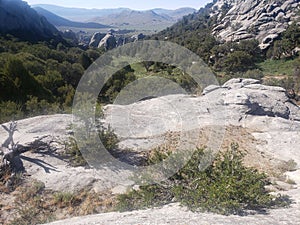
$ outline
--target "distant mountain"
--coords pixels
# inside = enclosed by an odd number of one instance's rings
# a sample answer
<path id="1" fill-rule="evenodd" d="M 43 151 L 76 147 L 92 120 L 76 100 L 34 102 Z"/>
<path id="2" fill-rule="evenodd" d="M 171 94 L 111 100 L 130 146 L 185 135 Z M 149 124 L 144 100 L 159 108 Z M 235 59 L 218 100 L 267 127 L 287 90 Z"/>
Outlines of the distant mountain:
<path id="1" fill-rule="evenodd" d="M 147 11 L 143 11 L 125 10 L 120 13 L 116 14 L 113 14 L 109 16 L 99 17 L 94 18 L 90 21 L 98 22 L 102 21 L 101 22 L 105 24 L 118 27 L 127 26 L 147 26 L 164 23 L 168 23 L 172 24 L 175 20 L 173 18 L 167 15 L 161 15 L 152 10 Z"/>
<path id="2" fill-rule="evenodd" d="M 139 11 L 126 8 L 106 9 L 93 9 L 73 8 L 69 8 L 52 5 L 43 4 L 41 5 L 34 5 L 34 7 L 39 7 L 44 9 L 64 18 L 74 21 L 98 23 L 117 27 L 121 29 L 130 29 L 161 30 L 176 23 L 180 19 L 184 16 L 195 12 L 196 10 L 192 8 L 182 8 L 175 10 L 160 9 L 160 8 L 151 10 Z"/>
<path id="3" fill-rule="evenodd" d="M 169 24 L 171 25 L 175 23 L 184 16 L 195 12 L 197 10 L 190 8 L 182 8 L 177 10 L 157 9 L 143 11 L 129 10 L 125 10 L 119 13 L 112 14 L 107 16 L 93 18 L 91 21 L 97 22 L 101 22 L 112 26 L 123 26 L 121 25 L 135 26 L 140 25 L 145 26 L 149 26 L 153 25 L 153 26 L 161 24 Z"/>
<path id="4" fill-rule="evenodd" d="M 160 15 L 166 15 L 176 20 L 180 19 L 184 16 L 196 12 L 196 9 L 187 7 L 185 8 L 181 8 L 174 10 L 163 9 L 159 8 L 151 10 Z"/>
<path id="5" fill-rule="evenodd" d="M 37 14 L 39 14 L 45 17 L 51 23 L 56 26 L 74 27 L 79 28 L 92 28 L 97 29 L 108 28 L 112 28 L 109 26 L 97 23 L 91 22 L 84 23 L 82 22 L 76 22 L 66 19 L 55 14 L 43 8 L 39 7 L 34 7 L 33 9 L 39 13 Z"/>
<path id="6" fill-rule="evenodd" d="M 70 8 L 47 4 L 35 4 L 37 5 L 33 5 L 33 7 L 39 7 L 44 9 L 64 18 L 74 21 L 84 22 L 96 17 L 104 16 L 108 16 L 108 15 L 120 13 L 127 10 L 131 10 L 127 8 L 106 9 L 94 9 L 74 8 Z"/>
<path id="7" fill-rule="evenodd" d="M 55 39 L 59 37 L 59 32 L 53 25 L 49 23 L 45 17 L 41 16 L 34 10 L 25 2 L 20 0 L 0 0 L 0 34 L 4 35 L 9 34 L 13 35 L 23 40 L 33 41 L 37 41 Z"/>

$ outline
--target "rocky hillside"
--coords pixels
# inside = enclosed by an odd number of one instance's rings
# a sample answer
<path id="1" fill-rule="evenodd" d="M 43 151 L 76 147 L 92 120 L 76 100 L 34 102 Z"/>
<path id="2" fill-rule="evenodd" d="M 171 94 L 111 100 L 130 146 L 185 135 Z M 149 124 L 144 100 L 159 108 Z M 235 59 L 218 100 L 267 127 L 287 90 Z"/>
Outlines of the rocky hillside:
<path id="1" fill-rule="evenodd" d="M 260 47 L 263 49 L 267 48 L 270 44 L 275 39 L 294 21 L 298 21 L 299 17 L 299 12 L 300 0 L 272 0 L 268 1 L 252 0 L 219 0 L 212 6 L 210 16 L 217 16 L 216 24 L 213 29 L 213 34 L 226 41 L 235 41 L 252 38 L 258 39 L 260 43 Z"/>
<path id="2" fill-rule="evenodd" d="M 186 16 L 173 26 L 163 31 L 155 37 L 162 39 L 174 40 L 180 44 L 182 44 L 195 52 L 199 48 L 203 49 L 197 54 L 201 55 L 209 49 L 211 49 L 218 43 L 222 43 L 226 42 L 256 39 L 259 43 L 260 49 L 266 49 L 272 45 L 274 41 L 279 39 L 283 36 L 281 34 L 294 22 L 299 22 L 299 12 L 300 0 L 271 0 L 267 1 L 251 0 L 215 0 L 194 14 Z M 198 39 L 199 43 L 194 46 Z M 202 42 L 206 43 L 202 46 Z"/>
<path id="3" fill-rule="evenodd" d="M 278 193 L 289 195 L 294 202 L 290 208 L 276 209 L 259 214 L 244 216 L 225 216 L 207 213 L 194 213 L 175 203 L 158 208 L 122 213 L 115 212 L 77 218 L 51 223 L 51 225 L 74 224 L 82 225 L 93 224 L 196 224 L 229 224 L 296 224 L 300 223 L 298 216 L 300 211 L 299 170 L 300 160 L 299 150 L 300 114 L 299 107 L 293 104 L 286 95 L 284 88 L 265 86 L 254 80 L 233 79 L 222 86 L 211 86 L 206 89 L 201 97 L 181 96 L 168 96 L 144 101 L 127 106 L 110 105 L 106 109 L 107 123 L 111 124 L 122 139 L 121 145 L 124 149 L 128 148 L 137 150 L 142 149 L 146 150 L 163 143 L 166 139 L 162 138 L 163 134 L 181 131 L 181 141 L 183 146 L 198 145 L 208 140 L 204 136 L 212 138 L 219 136 L 224 144 L 236 141 L 247 153 L 246 163 L 271 174 L 271 170 L 281 165 L 282 161 L 293 159 L 298 163 L 296 171 L 285 173 L 288 178 L 296 182 L 293 186 L 277 180 L 273 190 Z M 219 125 L 226 126 L 226 133 L 218 132 Z M 213 138 L 212 142 L 219 142 Z"/>
<path id="4" fill-rule="evenodd" d="M 288 195 L 294 202 L 291 207 L 267 211 L 263 214 L 257 214 L 244 217 L 236 216 L 223 216 L 206 213 L 193 213 L 175 203 L 161 208 L 125 213 L 111 213 L 79 218 L 53 223 L 54 224 L 108 224 L 170 224 L 236 224 L 246 223 L 251 224 L 296 224 L 300 223 L 298 216 L 300 208 L 299 181 L 300 153 L 299 155 L 300 109 L 286 96 L 286 92 L 283 88 L 261 85 L 258 80 L 246 79 L 234 79 L 221 86 L 210 86 L 205 89 L 202 96 L 173 95 L 142 101 L 129 105 L 110 105 L 105 108 L 105 116 L 104 124 L 112 126 L 120 139 L 119 147 L 125 151 L 121 151 L 120 160 L 133 162 L 144 152 L 159 146 L 182 147 L 188 148 L 206 146 L 211 144 L 226 149 L 230 143 L 236 142 L 245 153 L 245 164 L 266 172 L 269 176 L 273 176 L 292 160 L 297 164 L 292 172 L 287 172 L 282 176 L 273 179 L 271 188 L 274 192 Z M 35 150 L 24 153 L 21 157 L 28 179 L 33 179 L 44 183 L 46 190 L 75 193 L 84 189 L 90 189 L 97 193 L 122 193 L 133 183 L 129 179 L 132 175 L 132 171 L 126 167 L 101 167 L 96 171 L 92 169 L 83 167 L 71 167 L 67 160 L 61 154 L 65 146 L 63 141 L 72 133 L 68 129 L 73 117 L 66 115 L 56 115 L 52 116 L 42 116 L 18 121 L 18 130 L 15 134 L 15 142 Z M 4 193 L 0 193 L 0 204 L 6 206 L 0 218 L 3 222 L 14 214 L 13 197 Z M 4 142 L 8 132 L 0 128 L 0 143 Z M 61 214 L 57 214 L 60 219 L 67 217 Z"/>
<path id="5" fill-rule="evenodd" d="M 58 31 L 53 25 L 48 22 L 46 18 L 41 16 L 29 6 L 26 2 L 19 0 L 0 0 L 0 34 L 11 34 L 23 40 L 35 41 L 51 39 L 58 37 Z"/>

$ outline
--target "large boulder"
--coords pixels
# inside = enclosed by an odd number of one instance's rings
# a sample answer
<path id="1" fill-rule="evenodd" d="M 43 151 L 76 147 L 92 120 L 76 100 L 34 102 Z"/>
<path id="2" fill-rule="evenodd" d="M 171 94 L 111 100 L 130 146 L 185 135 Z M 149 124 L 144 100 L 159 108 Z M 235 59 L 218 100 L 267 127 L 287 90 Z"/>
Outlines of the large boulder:
<path id="1" fill-rule="evenodd" d="M 105 36 L 106 35 L 99 32 L 95 32 L 97 33 L 94 33 L 90 41 L 89 46 L 92 47 L 97 48 L 100 42 Z"/>
<path id="2" fill-rule="evenodd" d="M 287 97 L 286 92 L 283 88 L 261 85 L 258 80 L 248 79 L 233 79 L 221 86 L 209 86 L 204 91 L 205 94 L 197 97 L 184 95 L 171 95 L 147 100 L 128 105 L 109 105 L 105 107 L 105 113 L 106 117 L 104 124 L 109 125 L 114 129 L 117 135 L 121 138 L 120 147 L 126 149 L 134 149 L 140 151 L 148 150 L 159 146 L 164 143 L 164 138 L 159 138 L 170 132 L 186 133 L 198 129 L 206 129 L 211 126 L 236 126 L 251 130 L 258 139 L 265 140 L 270 140 L 262 147 L 265 151 L 276 152 L 278 158 L 283 158 L 287 159 L 292 156 L 284 153 L 284 149 L 288 149 L 294 154 L 294 158 L 300 165 L 300 154 L 297 148 L 300 144 L 300 139 L 296 137 L 296 133 L 300 131 L 300 109 Z M 199 140 L 192 140 L 194 137 L 190 135 L 189 138 L 191 142 Z"/>
<path id="3" fill-rule="evenodd" d="M 98 48 L 104 47 L 106 50 L 110 50 L 115 48 L 117 45 L 117 41 L 115 37 L 112 33 L 107 33 L 109 34 L 106 34 L 104 38 L 102 38 L 98 46 Z"/>
<path id="4" fill-rule="evenodd" d="M 143 40 L 146 36 L 142 33 L 134 35 L 131 37 L 131 41 L 134 42 L 141 40 Z"/>

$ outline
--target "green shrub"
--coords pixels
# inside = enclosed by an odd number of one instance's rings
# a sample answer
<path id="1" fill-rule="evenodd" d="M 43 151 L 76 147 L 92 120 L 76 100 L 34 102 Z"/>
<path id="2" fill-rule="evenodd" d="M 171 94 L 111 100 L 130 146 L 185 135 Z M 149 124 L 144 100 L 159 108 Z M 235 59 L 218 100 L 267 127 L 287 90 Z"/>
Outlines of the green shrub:
<path id="1" fill-rule="evenodd" d="M 23 117 L 24 115 L 23 111 L 22 113 L 22 109 L 21 105 L 11 101 L 6 101 L 4 102 L 0 102 L 0 123 L 8 122 L 9 121 L 13 120 L 17 120 Z"/>
<path id="2" fill-rule="evenodd" d="M 78 146 L 75 138 L 71 137 L 70 137 L 68 142 L 66 144 L 66 156 L 70 158 L 71 164 L 73 166 L 86 166 L 88 163 L 89 159 L 93 160 L 99 149 L 98 150 L 97 143 L 98 139 L 91 136 L 84 144 L 85 152 L 84 156 Z M 98 135 L 103 145 L 106 149 L 108 151 L 113 155 L 114 155 L 114 150 L 118 149 L 117 148 L 117 144 L 119 141 L 116 135 L 113 130 L 109 127 L 106 129 L 101 126 L 101 129 L 99 130 Z"/>
<path id="3" fill-rule="evenodd" d="M 71 165 L 75 167 L 80 166 L 86 166 L 87 164 L 87 163 L 80 150 L 78 147 L 78 146 L 75 139 L 72 136 L 71 138 L 70 136 L 69 141 L 66 142 L 66 153 L 65 151 L 66 156 L 70 158 L 70 161 Z"/>
<path id="4" fill-rule="evenodd" d="M 73 206 L 79 203 L 80 203 L 80 201 L 76 196 L 76 195 L 71 193 L 65 192 L 59 192 L 54 194 L 54 204 L 59 206 L 61 208 Z"/>
<path id="5" fill-rule="evenodd" d="M 279 197 L 273 196 L 266 191 L 264 186 L 268 184 L 266 175 L 254 169 L 245 167 L 242 162 L 243 155 L 238 149 L 238 145 L 232 144 L 230 149 L 224 153 L 220 153 L 216 158 L 213 164 L 203 171 L 199 170 L 199 166 L 204 155 L 204 151 L 199 149 L 194 154 L 189 162 L 178 172 L 163 183 L 145 186 L 141 187 L 138 191 L 134 190 L 128 193 L 119 196 L 117 209 L 121 211 L 139 209 L 147 207 L 157 206 L 169 203 L 175 200 L 180 202 L 185 205 L 190 209 L 194 211 L 208 211 L 223 214 L 240 214 L 248 210 L 258 210 L 280 206 L 287 206 L 290 202 L 287 197 Z"/>

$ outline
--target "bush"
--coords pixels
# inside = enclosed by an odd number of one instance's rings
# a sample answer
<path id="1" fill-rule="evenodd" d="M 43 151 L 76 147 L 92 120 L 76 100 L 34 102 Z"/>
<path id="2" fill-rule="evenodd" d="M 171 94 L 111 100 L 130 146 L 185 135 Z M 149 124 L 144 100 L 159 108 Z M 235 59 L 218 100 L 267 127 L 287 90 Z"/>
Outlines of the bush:
<path id="1" fill-rule="evenodd" d="M 265 174 L 261 173 L 254 169 L 244 167 L 242 161 L 243 155 L 238 149 L 237 144 L 232 144 L 230 149 L 227 152 L 219 154 L 212 165 L 211 165 L 203 171 L 199 171 L 199 165 L 204 155 L 204 151 L 199 149 L 194 154 L 188 164 L 183 167 L 180 171 L 166 181 L 160 184 L 149 185 L 142 187 L 138 191 L 134 190 L 126 194 L 120 195 L 118 199 L 119 203 L 117 209 L 122 211 L 162 205 L 177 200 L 190 209 L 194 211 L 208 211 L 227 215 L 230 214 L 240 214 L 248 210 L 260 210 L 266 208 L 270 208 L 278 206 L 285 206 L 290 203 L 288 198 L 277 197 L 273 196 L 266 191 L 264 187 L 268 182 Z"/>
<path id="2" fill-rule="evenodd" d="M 85 166 L 88 164 L 87 160 L 89 159 L 93 159 L 93 158 L 95 154 L 98 150 L 97 146 L 97 139 L 93 139 L 92 137 L 88 140 L 84 144 L 87 149 L 87 150 L 83 156 L 77 144 L 76 140 L 75 140 L 72 136 L 66 144 L 66 156 L 70 157 L 72 167 L 73 166 Z M 101 127 L 98 133 L 98 135 L 104 147 L 114 156 L 114 152 L 117 148 L 117 144 L 119 141 L 116 135 L 110 127 L 106 129 L 102 127 Z"/>
<path id="3" fill-rule="evenodd" d="M 1 115 L 0 119 L 0 123 L 8 122 L 9 121 L 13 120 L 17 120 L 23 117 L 24 115 L 24 113 L 22 111 L 22 107 L 21 105 L 11 101 L 6 101 L 4 102 L 0 102 L 0 115 Z"/>
<path id="4" fill-rule="evenodd" d="M 60 208 L 70 207 L 76 205 L 80 203 L 81 201 L 80 199 L 76 197 L 76 195 L 71 193 L 65 192 L 59 192 L 54 194 L 54 204 L 58 206 Z"/>

